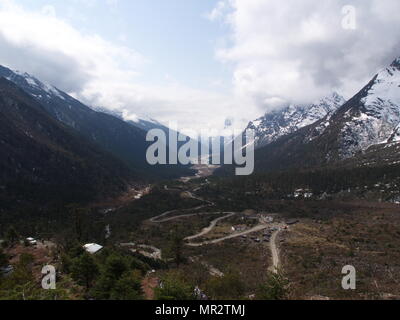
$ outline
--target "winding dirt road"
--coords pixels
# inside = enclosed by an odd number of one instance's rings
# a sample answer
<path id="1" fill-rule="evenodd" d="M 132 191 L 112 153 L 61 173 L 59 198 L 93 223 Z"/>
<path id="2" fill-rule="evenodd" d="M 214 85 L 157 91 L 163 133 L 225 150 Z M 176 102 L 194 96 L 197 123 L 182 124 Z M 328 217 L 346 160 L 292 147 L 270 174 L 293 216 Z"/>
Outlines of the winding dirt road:
<path id="1" fill-rule="evenodd" d="M 202 215 L 208 215 L 227 214 L 224 216 L 216 219 L 212 221 L 210 225 L 197 234 L 185 238 L 184 241 L 189 241 L 186 245 L 194 247 L 198 247 L 211 244 L 216 244 L 227 240 L 232 239 L 246 235 L 263 230 L 271 226 L 261 221 L 261 223 L 253 228 L 243 232 L 234 234 L 217 239 L 196 243 L 190 242 L 190 241 L 201 237 L 211 232 L 216 226 L 219 222 L 232 216 L 239 213 L 235 212 L 205 212 L 201 213 L 199 212 L 166 217 L 176 212 L 193 211 L 200 210 L 207 207 L 211 207 L 215 205 L 213 202 L 204 199 L 194 195 L 191 191 L 186 191 L 187 195 L 191 198 L 196 200 L 205 202 L 206 204 L 192 208 L 179 210 L 173 210 L 165 212 L 148 220 L 153 223 L 162 223 L 179 219 Z M 276 236 L 275 232 L 270 242 L 275 244 L 273 246 L 271 243 L 271 249 L 273 257 L 275 257 L 274 267 L 279 264 L 279 259 L 275 242 Z M 169 190 L 168 188 L 165 189 Z"/>
<path id="2" fill-rule="evenodd" d="M 185 240 L 189 240 L 189 241 L 194 239 L 199 238 L 207 234 L 213 230 L 216 227 L 217 223 L 232 216 L 236 214 L 237 213 L 231 212 L 224 216 L 216 219 L 211 222 L 210 226 L 209 226 L 205 228 L 199 233 L 192 236 L 190 236 L 184 239 Z"/>
<path id="3" fill-rule="evenodd" d="M 212 215 L 217 215 L 224 214 L 224 212 L 204 212 L 200 213 L 195 213 L 180 215 L 169 217 L 161 220 L 157 220 L 163 216 L 159 216 L 155 218 L 156 220 L 151 219 L 150 221 L 154 223 L 162 223 L 179 219 L 184 218 L 195 216 Z M 166 213 L 169 214 L 173 212 L 171 212 Z M 164 216 L 166 215 L 165 213 Z"/>
<path id="4" fill-rule="evenodd" d="M 186 190 L 186 194 L 191 198 L 195 200 L 201 201 L 207 203 L 193 208 L 185 209 L 178 210 L 180 209 L 168 211 L 161 214 L 150 219 L 149 220 L 150 222 L 155 223 L 162 223 L 174 220 L 181 218 L 194 216 L 199 215 L 214 214 L 218 214 L 216 213 L 193 213 L 184 215 L 180 215 L 169 217 L 164 219 L 160 219 L 176 212 L 195 211 L 197 211 L 205 208 L 214 206 L 215 204 L 212 202 L 196 196 L 191 192 Z M 172 190 L 167 188 L 166 190 Z"/>
<path id="5" fill-rule="evenodd" d="M 268 225 L 264 224 L 260 224 L 253 228 L 246 231 L 240 233 L 234 234 L 228 236 L 213 240 L 201 242 L 202 243 L 187 243 L 188 246 L 197 247 L 204 246 L 202 245 L 216 244 L 227 240 L 232 239 L 243 236 L 243 235 L 247 235 L 251 233 L 258 232 L 265 229 L 271 227 Z"/>
<path id="6" fill-rule="evenodd" d="M 186 194 L 191 198 L 206 203 L 203 205 L 192 208 L 179 210 L 174 210 L 168 211 L 148 220 L 153 223 L 162 223 L 188 217 L 203 215 L 208 215 L 227 214 L 212 221 L 209 226 L 205 228 L 200 232 L 194 235 L 187 237 L 183 240 L 188 241 L 185 245 L 193 247 L 200 247 L 206 245 L 219 243 L 227 240 L 232 239 L 260 231 L 272 226 L 260 220 L 260 224 L 246 231 L 230 235 L 217 239 L 195 243 L 190 241 L 201 237 L 211 232 L 217 225 L 221 221 L 239 213 L 236 212 L 206 212 L 200 213 L 200 212 L 181 215 L 166 217 L 176 212 L 195 211 L 201 210 L 202 209 L 216 205 L 212 202 L 196 196 L 191 191 L 186 191 Z M 277 237 L 281 230 L 282 225 L 278 227 L 280 228 L 272 234 L 270 241 L 270 247 L 272 258 L 272 264 L 269 268 L 269 272 L 278 273 L 280 262 L 279 255 L 279 251 L 277 243 Z M 195 192 L 197 191 L 202 187 L 200 187 L 192 191 Z M 169 190 L 167 186 L 165 190 Z"/>

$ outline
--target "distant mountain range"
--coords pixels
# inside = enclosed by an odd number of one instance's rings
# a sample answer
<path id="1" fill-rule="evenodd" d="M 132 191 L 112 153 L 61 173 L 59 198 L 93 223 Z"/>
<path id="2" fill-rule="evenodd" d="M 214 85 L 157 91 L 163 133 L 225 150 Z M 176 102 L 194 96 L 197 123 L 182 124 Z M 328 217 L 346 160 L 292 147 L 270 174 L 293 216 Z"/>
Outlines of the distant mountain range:
<path id="1" fill-rule="evenodd" d="M 77 193 L 73 196 L 62 195 L 62 198 L 89 198 L 95 194 L 104 194 L 110 191 L 120 190 L 129 183 L 174 178 L 192 173 L 187 166 L 149 166 L 145 158 L 146 151 L 150 143 L 145 141 L 147 131 L 156 128 L 168 133 L 167 127 L 152 119 L 139 119 L 135 121 L 124 121 L 122 114 L 102 109 L 92 109 L 55 87 L 40 81 L 29 74 L 17 72 L 0 66 L 0 120 L 2 124 L 0 143 L 1 148 L 0 163 L 1 173 L 0 194 L 29 195 L 63 194 L 61 190 L 73 189 Z M 266 114 L 248 125 L 246 130 L 255 130 L 256 162 L 256 172 L 309 168 L 344 166 L 350 167 L 400 164 L 400 57 L 386 68 L 380 71 L 353 97 L 347 101 L 338 94 L 334 93 L 311 104 L 293 104 Z M 219 172 L 230 172 L 229 166 L 225 166 Z"/>
<path id="2" fill-rule="evenodd" d="M 335 92 L 332 95 L 325 97 L 314 103 L 306 105 L 290 105 L 284 108 L 267 113 L 263 116 L 249 123 L 246 130 L 254 130 L 255 136 L 255 144 L 257 148 L 267 145 L 277 140 L 281 137 L 295 132 L 304 127 L 312 124 L 328 115 L 332 115 L 336 110 L 346 102 L 344 98 Z"/>
<path id="3" fill-rule="evenodd" d="M 296 167 L 308 167 L 348 163 L 355 165 L 366 164 L 364 155 L 368 154 L 369 164 L 390 163 L 400 158 L 398 152 L 394 152 L 390 158 L 382 159 L 382 152 L 376 151 L 385 148 L 392 148 L 399 141 L 400 109 L 400 59 L 396 59 L 392 64 L 378 73 L 373 78 L 362 90 L 332 113 L 329 113 L 319 120 L 292 133 L 283 136 L 271 143 L 259 149 L 256 153 L 256 170 L 269 170 L 284 169 Z"/>
<path id="4" fill-rule="evenodd" d="M 377 73 L 364 88 L 348 101 L 336 93 L 322 99 L 319 102 L 307 105 L 291 105 L 279 110 L 270 112 L 258 119 L 249 123 L 245 131 L 252 129 L 255 133 L 255 172 L 286 170 L 296 168 L 313 168 L 331 166 L 367 166 L 388 165 L 400 163 L 400 97 L 400 58 L 397 58 L 387 67 Z M 231 172 L 231 166 L 226 166 L 216 172 L 220 174 Z"/>

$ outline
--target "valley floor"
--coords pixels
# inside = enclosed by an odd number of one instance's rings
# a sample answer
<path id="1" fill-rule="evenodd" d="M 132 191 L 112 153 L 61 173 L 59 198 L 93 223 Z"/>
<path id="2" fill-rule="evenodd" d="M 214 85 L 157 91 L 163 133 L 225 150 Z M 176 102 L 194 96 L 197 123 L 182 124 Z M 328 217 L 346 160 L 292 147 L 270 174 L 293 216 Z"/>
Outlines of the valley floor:
<path id="1" fill-rule="evenodd" d="M 277 200 L 260 199 L 249 202 L 255 206 L 247 209 L 232 204 L 232 195 L 224 192 L 209 194 L 210 190 L 217 188 L 209 175 L 213 171 L 204 169 L 201 174 L 178 181 L 169 181 L 164 184 L 133 189 L 117 201 L 94 205 L 101 214 L 100 221 L 107 224 L 108 237 L 103 243 L 107 249 L 132 254 L 154 270 L 147 270 L 141 281 L 144 297 L 149 300 L 159 297 L 157 291 L 172 277 L 181 281 L 189 288 L 197 288 L 202 298 L 219 299 L 400 299 L 400 216 L 399 205 L 364 201 L 314 200 Z M 12 258 L 11 263 L 17 265 L 22 254 L 28 253 L 36 258 L 34 276 L 40 278 L 39 266 L 45 262 L 63 266 L 59 259 L 63 244 L 54 242 L 40 242 L 36 247 L 14 246 L 7 252 Z M 348 264 L 356 268 L 357 290 L 343 290 L 342 285 L 342 268 Z M 67 271 L 64 280 L 72 297 L 78 299 L 87 298 L 84 288 L 75 284 Z M 280 285 L 283 293 L 279 296 L 270 296 L 270 285 Z M 104 263 L 104 258 L 98 256 L 97 263 Z M 249 192 L 245 192 L 245 199 Z"/>
<path id="2" fill-rule="evenodd" d="M 185 180 L 180 184 L 164 188 L 171 192 L 177 192 L 183 197 L 189 197 L 204 203 L 189 209 L 167 211 L 144 221 L 141 225 L 135 243 L 151 244 L 163 252 L 162 260 L 173 261 L 173 254 L 166 243 L 172 230 L 179 230 L 183 240 L 182 255 L 187 259 L 178 267 L 173 267 L 180 271 L 189 282 L 201 288 L 207 288 L 210 278 L 221 277 L 227 274 L 236 273 L 244 284 L 243 298 L 256 298 L 260 283 L 266 282 L 271 272 L 281 274 L 289 280 L 287 299 L 375 299 L 400 298 L 400 254 L 399 250 L 400 218 L 397 205 L 362 201 L 356 202 L 325 201 L 317 202 L 294 201 L 290 205 L 299 208 L 299 212 L 309 211 L 315 213 L 313 218 L 298 216 L 298 223 L 290 223 L 296 215 L 291 208 L 289 216 L 286 209 L 279 213 L 259 210 L 231 211 L 216 210 L 215 203 L 195 194 L 209 184 L 208 180 Z M 342 290 L 342 268 L 347 265 L 353 265 L 357 271 L 357 290 Z M 162 278 L 164 271 L 156 271 L 152 278 Z"/>

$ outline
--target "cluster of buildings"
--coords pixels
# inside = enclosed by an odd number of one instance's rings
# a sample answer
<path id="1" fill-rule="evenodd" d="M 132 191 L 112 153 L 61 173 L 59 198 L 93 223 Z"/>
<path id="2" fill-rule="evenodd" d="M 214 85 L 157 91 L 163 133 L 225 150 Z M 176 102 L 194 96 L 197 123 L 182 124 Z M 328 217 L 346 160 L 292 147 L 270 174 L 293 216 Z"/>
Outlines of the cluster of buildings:
<path id="1" fill-rule="evenodd" d="M 313 192 L 309 189 L 298 189 L 294 192 L 293 197 L 297 199 L 303 198 L 305 199 L 309 199 L 313 197 Z"/>

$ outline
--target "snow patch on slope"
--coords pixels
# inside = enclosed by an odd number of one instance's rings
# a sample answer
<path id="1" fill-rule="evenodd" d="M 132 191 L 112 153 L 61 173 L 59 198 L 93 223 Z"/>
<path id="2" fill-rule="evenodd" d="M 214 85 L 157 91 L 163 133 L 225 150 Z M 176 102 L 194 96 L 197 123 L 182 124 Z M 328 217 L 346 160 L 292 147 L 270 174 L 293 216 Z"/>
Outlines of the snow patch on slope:
<path id="1" fill-rule="evenodd" d="M 400 140 L 399 130 L 400 120 L 400 64 L 398 64 L 399 59 L 396 59 L 391 66 L 379 72 L 372 86 L 365 97 L 361 99 L 361 103 L 362 107 L 357 110 L 350 110 L 345 116 L 346 121 L 341 132 L 341 142 L 340 157 L 345 158 L 352 157 L 356 152 L 363 151 L 374 145 L 396 141 Z"/>
<path id="2" fill-rule="evenodd" d="M 275 141 L 281 137 L 293 133 L 302 128 L 312 124 L 325 117 L 330 115 L 346 102 L 345 99 L 336 93 L 333 93 L 332 95 L 325 97 L 314 103 L 307 105 L 291 105 L 281 110 L 268 113 L 264 116 L 254 121 L 250 122 L 246 130 L 253 129 L 255 133 L 256 146 L 258 147 L 266 145 Z M 323 132 L 325 126 L 321 126 L 319 131 Z"/>

